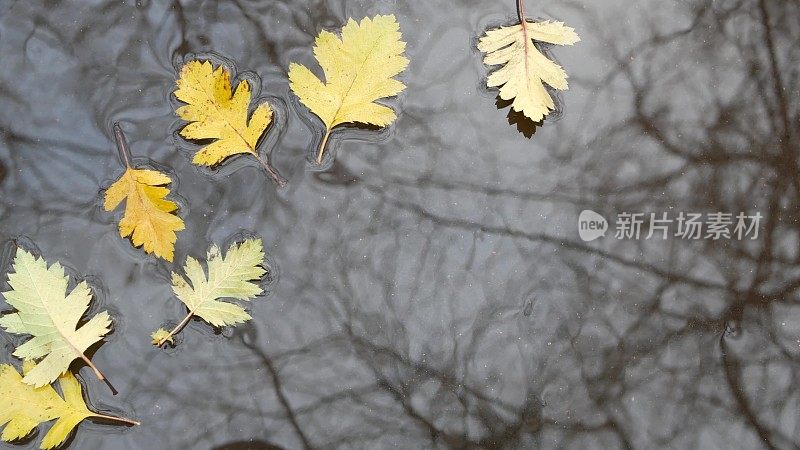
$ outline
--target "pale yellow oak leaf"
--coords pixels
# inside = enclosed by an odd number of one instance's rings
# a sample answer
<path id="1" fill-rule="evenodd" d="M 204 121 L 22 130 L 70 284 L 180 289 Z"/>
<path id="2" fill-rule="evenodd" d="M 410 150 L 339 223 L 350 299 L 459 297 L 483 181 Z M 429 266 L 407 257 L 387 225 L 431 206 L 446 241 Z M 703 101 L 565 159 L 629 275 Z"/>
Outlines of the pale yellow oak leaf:
<path id="1" fill-rule="evenodd" d="M 188 310 L 187 316 L 171 331 L 165 335 L 160 333 L 160 340 L 156 345 L 161 346 L 184 327 L 192 317 L 196 316 L 216 327 L 234 325 L 248 321 L 252 318 L 240 305 L 219 300 L 225 298 L 247 301 L 262 294 L 262 288 L 256 283 L 267 271 L 262 267 L 265 256 L 261 239 L 247 239 L 241 243 L 231 245 L 224 256 L 216 245 L 211 246 L 207 254 L 207 274 L 198 260 L 188 256 L 184 266 L 185 277 L 173 272 L 172 277 L 172 285 L 173 291 L 179 300 L 184 303 Z"/>
<path id="2" fill-rule="evenodd" d="M 25 383 L 38 387 L 51 383 L 68 369 L 71 362 L 79 358 L 92 368 L 98 378 L 104 380 L 105 378 L 84 353 L 92 345 L 101 340 L 111 329 L 111 319 L 107 312 L 100 312 L 81 325 L 92 298 L 92 293 L 86 282 L 82 281 L 67 295 L 68 278 L 61 265 L 57 262 L 48 267 L 45 261 L 18 247 L 13 263 L 13 272 L 8 274 L 9 291 L 2 293 L 7 303 L 17 311 L 0 316 L 0 324 L 7 332 L 33 336 L 15 350 L 14 355 L 26 361 L 39 361 L 24 377 Z"/>

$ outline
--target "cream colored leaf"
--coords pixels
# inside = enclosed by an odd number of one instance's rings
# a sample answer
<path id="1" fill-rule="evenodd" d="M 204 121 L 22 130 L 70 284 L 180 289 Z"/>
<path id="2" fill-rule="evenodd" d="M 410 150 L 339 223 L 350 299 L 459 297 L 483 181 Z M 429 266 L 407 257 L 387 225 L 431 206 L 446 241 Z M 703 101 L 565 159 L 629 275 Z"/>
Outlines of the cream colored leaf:
<path id="1" fill-rule="evenodd" d="M 322 31 L 315 40 L 314 54 L 325 75 L 325 83 L 306 67 L 296 63 L 290 63 L 288 75 L 292 91 L 299 97 L 300 101 L 322 120 L 327 130 L 317 156 L 317 164 L 321 163 L 326 143 L 332 129 L 338 125 L 346 123 L 359 123 L 385 127 L 396 119 L 396 113 L 390 108 L 374 102 L 380 99 L 395 96 L 405 88 L 404 84 L 393 78 L 408 66 L 409 60 L 402 55 L 406 45 L 399 30 L 399 25 L 394 15 L 378 15 L 372 19 L 364 18 L 359 24 L 352 19 L 342 28 L 341 37 L 327 31 Z"/>
<path id="2" fill-rule="evenodd" d="M 487 86 L 491 88 L 500 87 L 500 97 L 504 100 L 513 100 L 512 109 L 522 113 L 534 122 L 542 121 L 555 107 L 554 101 L 545 88 L 545 83 L 555 89 L 564 91 L 568 88 L 567 75 L 563 68 L 543 55 L 534 45 L 534 41 L 560 45 L 572 45 L 580 40 L 574 29 L 566 26 L 561 22 L 525 22 L 525 27 L 520 24 L 487 31 L 479 41 L 478 49 L 486 54 L 483 62 L 489 66 L 500 65 L 504 66 L 490 74 L 487 80 Z"/>
<path id="3" fill-rule="evenodd" d="M 59 384 L 64 397 L 59 396 L 53 386 L 48 384 L 41 387 L 34 387 L 24 383 L 23 378 L 12 365 L 2 364 L 0 368 L 0 427 L 5 426 L 0 439 L 7 442 L 19 440 L 27 436 L 41 423 L 56 420 L 41 442 L 40 449 L 53 449 L 64 443 L 76 426 L 86 418 L 97 417 L 138 426 L 138 423 L 131 420 L 103 415 L 89 410 L 83 398 L 81 385 L 71 372 L 66 372 L 59 377 Z M 26 362 L 26 374 L 32 369 L 33 362 Z"/>
<path id="4" fill-rule="evenodd" d="M 111 330 L 111 319 L 107 312 L 98 313 L 84 324 L 79 326 L 92 298 L 92 293 L 85 281 L 81 282 L 67 295 L 68 279 L 58 261 L 49 267 L 43 259 L 37 257 L 18 247 L 13 264 L 14 272 L 7 275 L 11 290 L 3 293 L 5 301 L 17 311 L 0 316 L 0 324 L 7 332 L 29 335 L 33 337 L 17 348 L 13 355 L 28 361 L 38 361 L 35 367 L 25 374 L 24 382 L 39 387 L 50 383 L 67 370 L 73 360 L 81 358 L 91 367 L 99 379 L 105 379 L 84 353 L 89 347 L 103 338 Z"/>

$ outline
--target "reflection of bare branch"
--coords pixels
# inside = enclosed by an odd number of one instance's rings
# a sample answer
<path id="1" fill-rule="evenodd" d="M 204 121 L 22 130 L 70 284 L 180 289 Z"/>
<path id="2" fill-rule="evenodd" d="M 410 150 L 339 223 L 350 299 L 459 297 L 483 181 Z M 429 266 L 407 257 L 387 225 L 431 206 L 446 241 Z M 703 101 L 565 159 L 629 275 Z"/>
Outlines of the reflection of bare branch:
<path id="1" fill-rule="evenodd" d="M 729 350 L 726 345 L 724 334 L 720 339 L 720 349 L 725 377 L 735 401 L 740 411 L 749 425 L 753 427 L 758 434 L 762 441 L 769 449 L 788 448 L 800 448 L 796 443 L 792 443 L 790 439 L 766 428 L 760 421 L 757 414 L 751 407 L 742 386 L 740 375 L 741 368 L 735 360 L 729 354 Z M 778 437 L 781 443 L 777 445 Z"/>
<path id="2" fill-rule="evenodd" d="M 310 442 L 299 423 L 296 415 L 285 394 L 281 385 L 281 378 L 279 373 L 269 356 L 262 352 L 257 350 L 253 345 L 243 341 L 243 344 L 257 355 L 263 365 L 267 369 L 277 397 L 286 414 L 288 420 L 296 432 L 298 437 L 302 443 L 304 448 L 309 449 L 313 447 Z"/>

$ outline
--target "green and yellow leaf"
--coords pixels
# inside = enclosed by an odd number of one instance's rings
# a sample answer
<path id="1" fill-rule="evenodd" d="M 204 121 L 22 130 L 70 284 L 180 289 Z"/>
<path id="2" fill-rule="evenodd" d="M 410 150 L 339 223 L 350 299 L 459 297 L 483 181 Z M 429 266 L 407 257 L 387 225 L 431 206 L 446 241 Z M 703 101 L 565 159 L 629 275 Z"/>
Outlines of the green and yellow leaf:
<path id="1" fill-rule="evenodd" d="M 23 382 L 23 378 L 12 365 L 2 364 L 0 368 L 0 427 L 5 427 L 0 438 L 7 443 L 22 439 L 29 435 L 38 425 L 53 420 L 57 420 L 45 435 L 40 445 L 40 449 L 51 449 L 59 446 L 66 441 L 73 429 L 86 418 L 94 417 L 134 425 L 139 423 L 127 419 L 114 417 L 96 413 L 88 409 L 84 400 L 80 383 L 71 372 L 65 372 L 58 378 L 63 399 L 50 384 L 39 387 L 33 387 Z M 33 369 L 34 362 L 26 361 L 25 366 L 26 375 Z"/>
<path id="2" fill-rule="evenodd" d="M 166 175 L 158 171 L 146 169 L 134 169 L 129 167 L 119 179 L 109 187 L 105 194 L 104 207 L 106 211 L 113 211 L 124 199 L 126 203 L 124 215 L 119 223 L 119 233 L 122 238 L 130 237 L 134 246 L 142 246 L 145 251 L 172 263 L 174 255 L 174 247 L 177 237 L 176 232 L 184 229 L 184 222 L 174 214 L 178 207 L 176 203 L 165 198 L 171 193 L 167 186 L 172 180 Z"/>
<path id="3" fill-rule="evenodd" d="M 341 37 L 327 31 L 322 31 L 315 40 L 314 55 L 324 73 L 324 82 L 305 66 L 295 63 L 290 63 L 288 75 L 292 91 L 299 97 L 300 101 L 322 120 L 327 129 L 316 158 L 317 164 L 321 163 L 326 143 L 332 129 L 338 125 L 346 123 L 358 123 L 385 127 L 396 119 L 396 114 L 392 109 L 374 102 L 380 99 L 395 96 L 405 89 L 405 85 L 394 78 L 408 66 L 409 60 L 402 55 L 406 45 L 399 30 L 399 25 L 394 15 L 378 15 L 372 19 L 364 18 L 359 24 L 352 19 L 342 28 Z"/>
<path id="4" fill-rule="evenodd" d="M 256 297 L 262 293 L 261 287 L 256 283 L 266 272 L 262 266 L 265 256 L 261 239 L 248 239 L 241 243 L 231 245 L 224 258 L 216 245 L 212 245 L 207 254 L 208 275 L 198 260 L 188 256 L 184 267 L 185 277 L 176 273 L 172 273 L 172 285 L 173 291 L 180 301 L 184 303 L 188 310 L 188 314 L 181 323 L 166 335 L 159 333 L 161 338 L 156 345 L 161 346 L 185 326 L 192 317 L 196 316 L 216 327 L 234 325 L 248 321 L 252 318 L 240 305 L 219 300 L 223 297 L 246 301 Z"/>
<path id="5" fill-rule="evenodd" d="M 168 331 L 163 328 L 159 328 L 158 330 L 154 331 L 151 335 L 151 341 L 153 345 L 160 345 L 158 344 L 163 341 L 174 345 L 174 337 Z"/>
<path id="6" fill-rule="evenodd" d="M 111 330 L 111 318 L 105 310 L 95 315 L 84 324 L 79 326 L 92 298 L 92 293 L 86 282 L 82 281 L 67 295 L 68 278 L 58 261 L 49 267 L 43 259 L 36 257 L 22 248 L 18 248 L 13 263 L 14 272 L 8 274 L 8 282 L 12 290 L 2 293 L 6 302 L 17 311 L 0 316 L 0 324 L 7 332 L 33 336 L 29 340 L 18 347 L 13 354 L 26 361 L 39 361 L 24 377 L 23 381 L 38 388 L 51 383 L 67 370 L 71 362 L 78 358 L 83 359 L 93 370 L 99 379 L 106 379 L 84 353 L 89 347 L 102 339 Z"/>
<path id="7" fill-rule="evenodd" d="M 550 60 L 537 49 L 534 43 L 536 41 L 560 45 L 572 45 L 580 40 L 573 28 L 565 26 L 562 22 L 529 22 L 524 19 L 524 27 L 522 23 L 487 31 L 479 41 L 478 49 L 486 54 L 484 62 L 488 66 L 500 65 L 504 66 L 489 75 L 486 85 L 491 88 L 500 87 L 500 97 L 504 100 L 513 100 L 512 109 L 523 114 L 534 122 L 542 121 L 555 107 L 553 99 L 544 86 L 545 83 L 556 90 L 564 90 L 568 88 L 567 75 L 561 66 Z"/>

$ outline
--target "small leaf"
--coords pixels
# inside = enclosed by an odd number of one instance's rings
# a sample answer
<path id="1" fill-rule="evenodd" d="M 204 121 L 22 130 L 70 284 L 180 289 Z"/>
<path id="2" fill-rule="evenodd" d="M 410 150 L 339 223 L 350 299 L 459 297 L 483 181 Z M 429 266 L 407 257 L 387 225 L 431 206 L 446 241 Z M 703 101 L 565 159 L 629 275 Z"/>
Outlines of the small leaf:
<path id="1" fill-rule="evenodd" d="M 267 102 L 260 103 L 250 115 L 249 110 L 251 99 L 251 86 L 247 80 L 240 81 L 234 92 L 231 83 L 231 74 L 227 69 L 221 66 L 214 68 L 211 62 L 194 60 L 185 64 L 181 69 L 175 93 L 176 98 L 187 104 L 175 110 L 179 117 L 189 123 L 180 131 L 180 135 L 189 140 L 214 140 L 194 155 L 193 163 L 198 165 L 212 167 L 237 154 L 252 154 L 278 185 L 282 187 L 286 182 L 266 160 L 261 159 L 258 153 L 257 146 L 259 139 L 272 121 L 273 111 Z"/>
<path id="2" fill-rule="evenodd" d="M 212 245 L 207 254 L 208 276 L 196 259 L 188 256 L 184 268 L 186 278 L 176 273 L 172 273 L 172 285 L 175 295 L 188 307 L 188 315 L 171 331 L 165 335 L 161 334 L 157 346 L 161 346 L 184 327 L 193 316 L 197 316 L 214 326 L 219 327 L 238 324 L 250 320 L 251 316 L 239 305 L 218 300 L 222 298 L 230 298 L 247 301 L 261 294 L 262 290 L 254 281 L 260 279 L 266 272 L 262 266 L 265 256 L 261 239 L 247 239 L 240 244 L 232 244 L 223 258 L 217 246 Z"/>
<path id="3" fill-rule="evenodd" d="M 406 45 L 399 30 L 399 25 L 394 15 L 378 15 L 372 19 L 364 18 L 359 24 L 352 19 L 342 28 L 341 37 L 324 30 L 316 37 L 314 52 L 316 59 L 324 71 L 326 82 L 322 81 L 305 66 L 295 63 L 290 63 L 288 75 L 292 91 L 299 97 L 300 101 L 323 121 L 326 131 L 316 159 L 317 164 L 321 163 L 327 141 L 332 129 L 338 125 L 346 123 L 359 123 L 385 127 L 396 119 L 396 113 L 390 108 L 374 102 L 380 99 L 395 96 L 407 87 L 393 78 L 408 66 L 409 60 L 402 55 Z"/>
<path id="4" fill-rule="evenodd" d="M 151 341 L 153 345 L 159 345 L 162 341 L 170 343 L 171 345 L 175 344 L 173 336 L 168 331 L 163 328 L 159 328 L 158 330 L 154 331 L 151 335 Z"/>
<path id="5" fill-rule="evenodd" d="M 513 100 L 512 109 L 522 113 L 534 122 L 542 121 L 555 107 L 553 99 L 544 87 L 544 83 L 559 91 L 568 89 L 567 75 L 563 68 L 546 57 L 536 48 L 533 42 L 538 41 L 561 45 L 572 45 L 580 40 L 574 29 L 566 26 L 561 22 L 529 22 L 523 18 L 519 24 L 487 31 L 478 43 L 478 49 L 487 54 L 483 60 L 486 65 L 502 65 L 503 67 L 490 74 L 487 80 L 487 86 L 491 88 L 502 86 L 500 90 L 500 97 L 504 100 Z"/>
<path id="6" fill-rule="evenodd" d="M 43 438 L 40 449 L 51 449 L 59 446 L 66 441 L 73 429 L 86 418 L 95 417 L 135 425 L 139 423 L 130 420 L 96 413 L 88 409 L 83 398 L 81 385 L 71 372 L 66 372 L 59 377 L 59 384 L 63 395 L 63 399 L 50 384 L 38 388 L 23 383 L 23 379 L 13 366 L 3 363 L 0 367 L 0 427 L 6 425 L 0 438 L 4 441 L 9 442 L 21 439 L 29 435 L 39 424 L 53 420 L 57 420 Z M 34 363 L 26 362 L 26 374 Z"/>
<path id="7" fill-rule="evenodd" d="M 68 278 L 58 261 L 48 268 L 44 259 L 38 258 L 23 249 L 18 247 L 13 264 L 14 272 L 7 275 L 11 290 L 3 293 L 7 303 L 18 311 L 0 316 L 0 324 L 7 332 L 32 335 L 32 338 L 17 348 L 13 355 L 28 361 L 41 360 L 23 377 L 25 383 L 38 387 L 51 383 L 66 371 L 73 360 L 81 358 L 92 368 L 99 379 L 106 379 L 84 353 L 89 347 L 103 338 L 111 330 L 111 319 L 107 312 L 98 313 L 82 325 L 78 326 L 91 301 L 92 293 L 86 282 L 82 281 L 66 296 Z"/>

